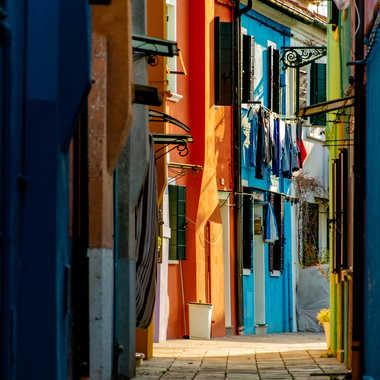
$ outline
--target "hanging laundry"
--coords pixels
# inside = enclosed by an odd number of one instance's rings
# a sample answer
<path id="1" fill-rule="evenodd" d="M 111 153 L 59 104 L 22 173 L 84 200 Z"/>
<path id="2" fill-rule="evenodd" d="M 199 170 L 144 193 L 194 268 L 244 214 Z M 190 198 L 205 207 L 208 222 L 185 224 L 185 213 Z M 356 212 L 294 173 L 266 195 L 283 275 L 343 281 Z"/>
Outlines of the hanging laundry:
<path id="1" fill-rule="evenodd" d="M 299 156 L 298 154 L 299 162 L 299 167 L 301 168 L 303 167 L 303 163 L 306 158 L 307 154 L 302 138 L 302 130 L 303 120 L 300 119 L 297 124 L 297 143 L 299 150 Z"/>
<path id="2" fill-rule="evenodd" d="M 293 172 L 298 171 L 300 167 L 299 166 L 298 158 L 299 150 L 297 143 L 296 124 L 293 122 L 289 124 L 291 140 L 292 150 L 291 163 L 292 161 L 291 167 L 291 171 Z"/>
<path id="3" fill-rule="evenodd" d="M 271 164 L 272 158 L 272 150 L 271 152 L 272 141 L 270 135 L 270 122 L 269 117 L 270 117 L 268 112 L 264 112 L 264 124 L 263 122 L 264 130 L 265 151 L 264 162 L 265 166 L 267 167 Z"/>
<path id="4" fill-rule="evenodd" d="M 264 178 L 265 170 L 265 147 L 264 124 L 264 112 L 262 107 L 260 107 L 258 113 L 258 121 L 257 138 L 256 161 L 256 178 L 262 179 Z"/>
<path id="5" fill-rule="evenodd" d="M 257 113 L 252 106 L 251 106 L 248 113 L 248 120 L 250 124 L 250 139 L 249 160 L 249 166 L 255 167 L 256 165 L 256 161 L 257 139 L 258 117 Z"/>
<path id="6" fill-rule="evenodd" d="M 264 242 L 269 243 L 273 243 L 277 240 L 279 239 L 278 230 L 276 219 L 272 205 L 268 202 L 266 210 L 266 214 L 264 228 Z"/>
<path id="7" fill-rule="evenodd" d="M 291 140 L 289 134 L 289 130 L 284 122 L 281 119 L 280 124 L 280 137 L 282 150 L 281 157 L 281 168 L 282 174 L 284 178 L 291 178 Z"/>
<path id="8" fill-rule="evenodd" d="M 279 120 L 278 118 L 274 118 L 273 122 L 274 122 L 273 138 L 272 153 L 272 173 L 276 176 L 278 177 L 280 173 L 280 161 L 281 155 L 280 157 L 281 148 L 280 141 Z"/>
<path id="9" fill-rule="evenodd" d="M 248 114 L 243 114 L 243 111 L 242 113 L 241 127 L 242 131 L 242 162 L 243 166 L 248 166 L 249 162 L 250 138 L 251 132 L 251 125 L 249 122 L 248 118 Z"/>

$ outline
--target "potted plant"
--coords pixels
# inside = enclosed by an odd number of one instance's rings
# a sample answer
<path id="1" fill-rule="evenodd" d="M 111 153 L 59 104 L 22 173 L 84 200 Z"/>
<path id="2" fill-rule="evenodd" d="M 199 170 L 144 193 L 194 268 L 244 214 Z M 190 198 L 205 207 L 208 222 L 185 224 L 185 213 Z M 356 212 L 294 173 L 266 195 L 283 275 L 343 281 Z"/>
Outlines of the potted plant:
<path id="1" fill-rule="evenodd" d="M 328 309 L 321 309 L 318 315 L 317 316 L 319 323 L 319 324 L 323 325 L 323 327 L 325 332 L 327 347 L 328 350 L 330 347 L 330 310 Z"/>

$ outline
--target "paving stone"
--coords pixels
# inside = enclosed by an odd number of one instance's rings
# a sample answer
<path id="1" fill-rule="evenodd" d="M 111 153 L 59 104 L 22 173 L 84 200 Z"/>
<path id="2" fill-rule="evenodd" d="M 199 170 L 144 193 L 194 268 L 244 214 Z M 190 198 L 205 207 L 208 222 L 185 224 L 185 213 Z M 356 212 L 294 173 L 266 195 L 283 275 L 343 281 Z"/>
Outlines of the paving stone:
<path id="1" fill-rule="evenodd" d="M 161 375 L 167 372 L 167 367 L 148 367 L 142 366 L 136 368 L 136 375 L 141 376 L 154 376 Z"/>
<path id="2" fill-rule="evenodd" d="M 330 380 L 324 376 L 317 376 L 309 377 L 310 373 L 322 373 L 321 367 L 327 373 L 341 373 L 346 371 L 344 366 L 334 358 L 320 357 L 326 352 L 324 338 L 316 334 L 269 334 L 265 337 L 247 336 L 237 336 L 214 339 L 209 341 L 181 340 L 171 340 L 164 343 L 154 344 L 154 360 L 144 361 L 142 366 L 138 367 L 136 380 L 187 379 L 205 380 L 210 379 L 217 380 L 221 379 L 242 380 L 248 379 L 255 380 L 285 380 L 289 379 L 302 380 Z"/>
<path id="3" fill-rule="evenodd" d="M 250 380 L 260 380 L 259 376 L 258 375 L 248 374 L 227 374 L 227 375 L 226 379 L 241 380 L 249 379 Z"/>

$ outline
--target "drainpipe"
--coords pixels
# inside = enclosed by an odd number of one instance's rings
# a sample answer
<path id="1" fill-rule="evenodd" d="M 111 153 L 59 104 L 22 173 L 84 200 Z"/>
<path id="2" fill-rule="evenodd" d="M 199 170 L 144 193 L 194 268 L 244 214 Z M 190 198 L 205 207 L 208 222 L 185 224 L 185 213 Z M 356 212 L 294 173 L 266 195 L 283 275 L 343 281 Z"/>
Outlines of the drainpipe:
<path id="1" fill-rule="evenodd" d="M 353 314 L 352 347 L 352 370 L 353 380 L 360 379 L 363 371 L 363 326 L 364 288 L 363 284 L 364 274 L 365 246 L 364 236 L 365 230 L 365 127 L 366 123 L 365 110 L 365 91 L 363 91 L 364 83 L 364 65 L 355 65 L 355 105 L 354 112 L 355 118 L 354 141 L 354 215 L 353 268 Z M 358 8 L 358 14 L 356 16 L 356 26 L 359 22 L 359 29 L 355 38 L 355 60 L 358 61 L 362 60 L 364 55 L 364 0 L 355 0 Z"/>
<path id="2" fill-rule="evenodd" d="M 234 66 L 234 107 L 234 172 L 235 206 L 234 210 L 235 222 L 235 254 L 236 256 L 235 275 L 237 306 L 236 310 L 237 328 L 237 334 L 242 335 L 244 331 L 244 310 L 243 287 L 243 228 L 242 224 L 243 220 L 243 208 L 242 210 L 243 201 L 241 193 L 243 192 L 241 170 L 241 48 L 240 44 L 241 36 L 241 16 L 252 8 L 252 0 L 249 0 L 247 5 L 240 10 L 240 1 L 236 1 L 234 12 L 234 31 L 233 35 L 234 47 L 233 46 L 235 59 Z"/>

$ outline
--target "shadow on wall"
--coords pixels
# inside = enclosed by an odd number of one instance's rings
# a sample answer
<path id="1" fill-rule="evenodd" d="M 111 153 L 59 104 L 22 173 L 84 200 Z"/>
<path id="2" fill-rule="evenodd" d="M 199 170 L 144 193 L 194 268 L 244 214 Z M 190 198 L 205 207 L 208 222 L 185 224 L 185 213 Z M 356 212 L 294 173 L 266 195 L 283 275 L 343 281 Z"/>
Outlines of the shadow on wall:
<path id="1" fill-rule="evenodd" d="M 297 287 L 297 319 L 298 331 L 305 332 L 320 332 L 324 329 L 318 324 L 317 315 L 321 309 L 329 309 L 330 294 L 329 289 L 330 289 L 329 278 L 329 264 L 325 264 L 320 266 L 315 266 L 299 270 L 299 277 Z"/>

